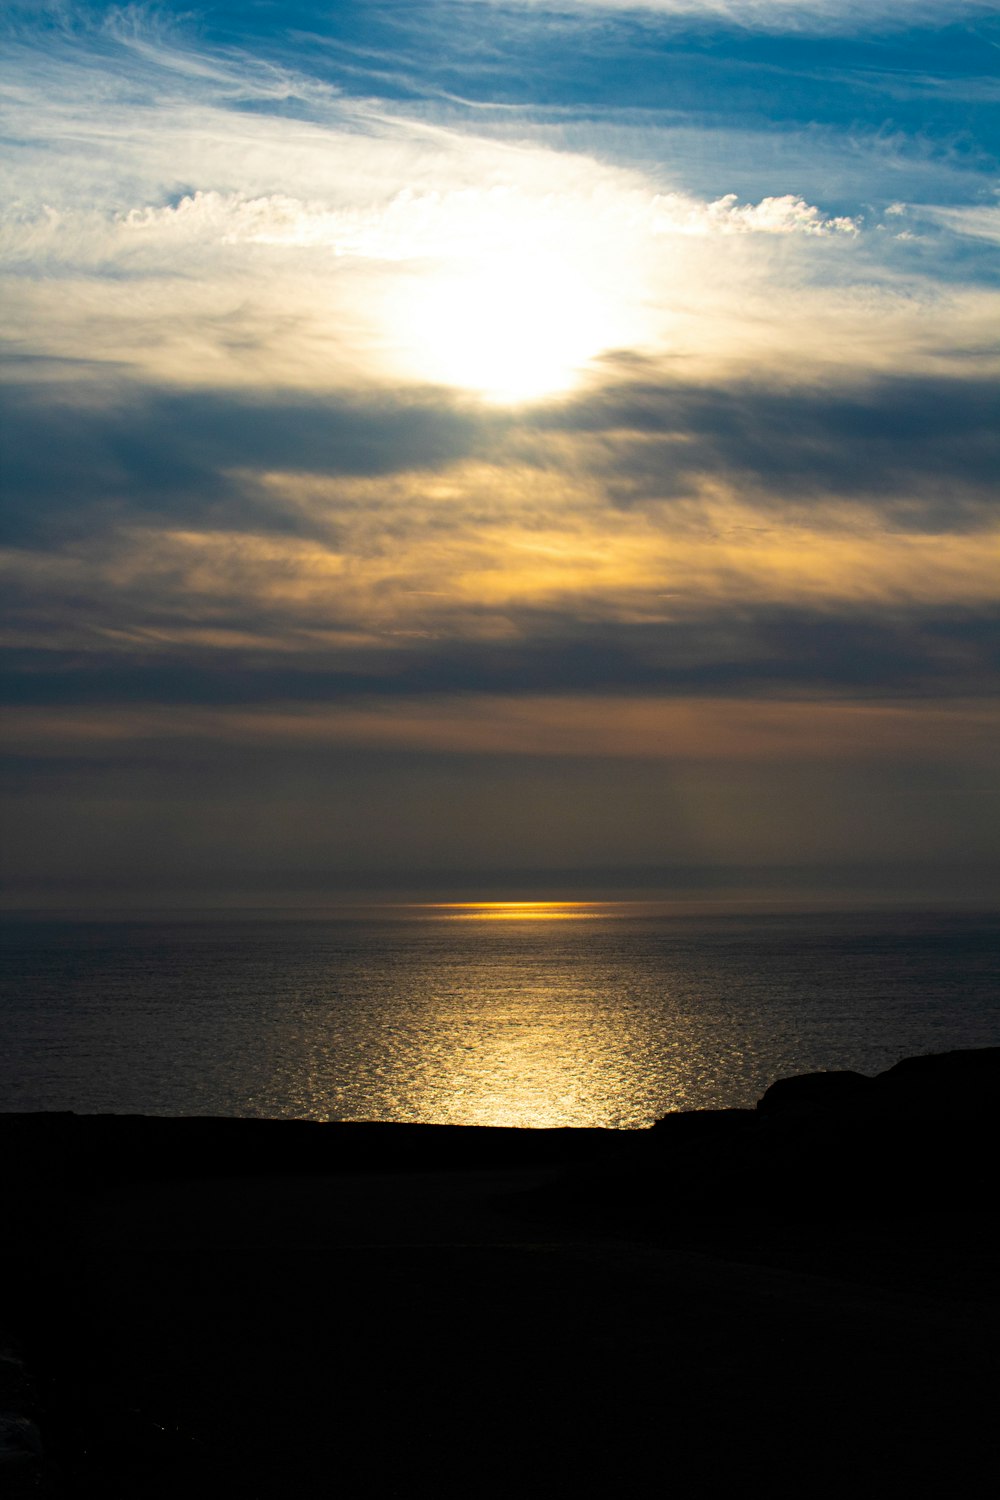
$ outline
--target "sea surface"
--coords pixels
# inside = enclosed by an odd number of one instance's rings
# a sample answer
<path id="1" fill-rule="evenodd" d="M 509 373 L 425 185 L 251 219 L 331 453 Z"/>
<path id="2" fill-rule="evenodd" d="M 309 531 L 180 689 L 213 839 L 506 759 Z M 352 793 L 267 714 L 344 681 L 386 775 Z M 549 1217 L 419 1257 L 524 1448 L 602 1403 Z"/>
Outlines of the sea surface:
<path id="1" fill-rule="evenodd" d="M 854 1068 L 872 1074 L 913 1053 L 1000 1044 L 1000 920 L 981 913 L 686 917 L 596 907 L 519 913 L 478 910 L 347 912 L 305 917 L 215 917 L 121 921 L 6 918 L 3 924 L 1 1111 L 46 1110 L 563 1126 L 643 1127 L 668 1110 L 752 1105 L 774 1078 L 814 1069 Z"/>

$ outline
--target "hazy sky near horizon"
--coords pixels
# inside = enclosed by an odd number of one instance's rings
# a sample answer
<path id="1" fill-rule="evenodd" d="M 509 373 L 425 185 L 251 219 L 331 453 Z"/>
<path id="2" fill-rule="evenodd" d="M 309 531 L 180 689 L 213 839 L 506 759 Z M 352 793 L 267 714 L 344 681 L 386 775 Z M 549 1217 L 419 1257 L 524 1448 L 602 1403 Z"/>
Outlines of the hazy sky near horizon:
<path id="1" fill-rule="evenodd" d="M 997 724 L 1000 424 L 1000 4 L 990 0 L 508 0 L 101 5 L 58 1 L 4 7 L 3 417 L 6 899 L 11 904 L 311 899 L 366 890 L 463 895 L 722 889 L 982 898 L 999 887 L 1000 785 Z"/>

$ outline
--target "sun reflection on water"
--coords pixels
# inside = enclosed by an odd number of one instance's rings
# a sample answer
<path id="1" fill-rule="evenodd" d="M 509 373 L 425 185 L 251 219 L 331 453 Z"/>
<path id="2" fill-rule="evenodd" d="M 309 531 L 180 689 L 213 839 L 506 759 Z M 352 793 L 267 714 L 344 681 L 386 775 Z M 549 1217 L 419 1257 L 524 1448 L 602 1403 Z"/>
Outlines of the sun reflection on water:
<path id="1" fill-rule="evenodd" d="M 327 927 L 322 957 L 296 1005 L 299 1020 L 282 1034 L 279 1068 L 270 1092 L 294 1099 L 294 1112 L 306 1118 L 497 1126 L 638 1128 L 667 1110 L 700 1102 L 718 1068 L 715 1010 L 696 983 L 696 1004 L 675 928 L 649 922 L 650 902 L 519 900 L 394 903 L 369 925 Z"/>
<path id="2" fill-rule="evenodd" d="M 430 1007 L 426 1020 L 435 1037 L 415 1058 L 406 1103 L 413 1119 L 427 1118 L 430 1113 L 451 1122 L 478 1125 L 553 1127 L 584 1123 L 593 1118 L 595 1096 L 614 1100 L 626 1084 L 627 1059 L 610 1041 L 607 1019 L 587 995 L 579 994 L 569 1001 L 545 981 L 532 985 L 526 981 L 518 994 L 498 997 L 466 1027 L 450 1004 Z"/>
<path id="3" fill-rule="evenodd" d="M 523 901 L 429 903 L 420 907 L 421 914 L 447 920 L 514 921 L 560 921 L 605 918 L 619 914 L 620 903 L 569 901 Z"/>

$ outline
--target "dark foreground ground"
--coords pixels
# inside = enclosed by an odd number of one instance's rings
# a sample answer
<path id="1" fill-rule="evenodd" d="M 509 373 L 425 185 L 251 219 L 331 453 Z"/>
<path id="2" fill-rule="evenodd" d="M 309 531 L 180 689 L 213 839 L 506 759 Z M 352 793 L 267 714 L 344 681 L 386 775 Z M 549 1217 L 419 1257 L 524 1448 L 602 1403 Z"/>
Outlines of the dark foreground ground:
<path id="1" fill-rule="evenodd" d="M 0 1360 L 0 1406 L 8 1407 L 0 1488 L 10 1496 L 241 1497 L 717 1496 L 758 1488 L 781 1495 L 914 1493 L 961 1497 L 995 1494 L 998 1450 L 995 1115 L 1000 1049 L 911 1060 L 875 1080 L 830 1073 L 776 1085 L 755 1110 L 672 1115 L 648 1132 L 463 1130 L 454 1128 L 57 1116 L 0 1116 L 8 1205 L 0 1316 L 11 1357 Z"/>

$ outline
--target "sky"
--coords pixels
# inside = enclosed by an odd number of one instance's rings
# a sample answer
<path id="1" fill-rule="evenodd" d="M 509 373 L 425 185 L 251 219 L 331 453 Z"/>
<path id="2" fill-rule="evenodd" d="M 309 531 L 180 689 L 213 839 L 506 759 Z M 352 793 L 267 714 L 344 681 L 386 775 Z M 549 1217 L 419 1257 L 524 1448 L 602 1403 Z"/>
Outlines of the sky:
<path id="1" fill-rule="evenodd" d="M 292 906 L 353 899 L 569 899 L 645 895 L 738 902 L 990 902 L 1000 893 L 997 478 L 1000 473 L 1000 4 L 990 0 L 506 0 L 304 0 L 114 6 L 57 1 L 3 6 L 3 285 L 4 901 L 9 907 Z"/>

